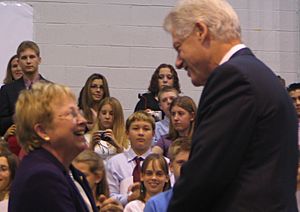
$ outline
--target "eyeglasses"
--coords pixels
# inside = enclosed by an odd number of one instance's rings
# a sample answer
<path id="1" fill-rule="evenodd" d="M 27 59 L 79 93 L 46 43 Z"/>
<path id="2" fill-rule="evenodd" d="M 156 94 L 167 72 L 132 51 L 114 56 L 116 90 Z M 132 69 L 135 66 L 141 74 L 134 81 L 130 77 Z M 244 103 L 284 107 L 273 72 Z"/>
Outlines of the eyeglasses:
<path id="1" fill-rule="evenodd" d="M 71 108 L 70 111 L 64 113 L 60 115 L 57 116 L 60 118 L 65 119 L 69 119 L 76 120 L 80 117 L 83 117 L 82 111 L 81 111 L 77 108 Z"/>
<path id="2" fill-rule="evenodd" d="M 99 89 L 101 89 L 99 90 L 103 89 L 103 85 L 99 85 L 93 84 L 89 87 L 92 89 L 96 89 L 94 90 Z"/>
<path id="3" fill-rule="evenodd" d="M 162 79 L 167 78 L 169 80 L 173 79 L 174 76 L 170 74 L 166 75 L 161 74 L 157 77 L 162 80 Z"/>

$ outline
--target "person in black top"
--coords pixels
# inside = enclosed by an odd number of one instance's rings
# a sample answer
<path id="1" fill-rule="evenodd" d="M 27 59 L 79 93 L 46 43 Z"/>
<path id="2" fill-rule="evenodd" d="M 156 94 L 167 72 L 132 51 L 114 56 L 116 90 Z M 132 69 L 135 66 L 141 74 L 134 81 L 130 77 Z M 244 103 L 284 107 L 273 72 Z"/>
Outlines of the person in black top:
<path id="1" fill-rule="evenodd" d="M 180 88 L 179 79 L 177 73 L 175 69 L 172 65 L 166 64 L 160 64 L 156 69 L 151 78 L 150 84 L 148 88 L 148 92 L 143 94 L 139 94 L 138 96 L 140 100 L 139 101 L 135 107 L 134 111 L 144 110 L 154 116 L 156 121 L 158 121 L 162 119 L 164 115 L 163 111 L 160 109 L 157 95 L 161 88 L 165 86 L 171 86 L 175 88 L 178 92 L 179 93 L 181 92 Z"/>

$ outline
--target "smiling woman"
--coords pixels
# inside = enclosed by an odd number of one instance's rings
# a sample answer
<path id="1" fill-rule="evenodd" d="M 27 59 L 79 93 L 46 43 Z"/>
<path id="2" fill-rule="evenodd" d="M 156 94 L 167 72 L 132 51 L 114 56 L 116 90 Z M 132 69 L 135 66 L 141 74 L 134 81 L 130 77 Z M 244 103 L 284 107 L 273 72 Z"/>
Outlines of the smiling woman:
<path id="1" fill-rule="evenodd" d="M 15 155 L 11 153 L 6 151 L 2 151 L 0 154 L 0 211 L 7 211 L 8 204 L 8 200 L 11 184 L 15 176 L 15 175 L 19 160 L 18 159 Z"/>
<path id="2" fill-rule="evenodd" d="M 84 132 L 86 125 L 86 121 L 79 111 L 76 103 L 75 96 L 68 87 L 50 83 L 35 83 L 31 90 L 26 90 L 22 91 L 16 104 L 16 124 L 19 126 L 17 130 L 17 136 L 23 148 L 29 153 L 22 161 L 19 168 L 12 186 L 10 197 L 9 206 L 9 211 L 36 211 L 40 210 L 51 211 L 97 211 L 96 206 L 91 191 L 84 175 L 76 170 L 71 164 L 72 161 L 79 153 L 88 147 L 84 138 Z"/>

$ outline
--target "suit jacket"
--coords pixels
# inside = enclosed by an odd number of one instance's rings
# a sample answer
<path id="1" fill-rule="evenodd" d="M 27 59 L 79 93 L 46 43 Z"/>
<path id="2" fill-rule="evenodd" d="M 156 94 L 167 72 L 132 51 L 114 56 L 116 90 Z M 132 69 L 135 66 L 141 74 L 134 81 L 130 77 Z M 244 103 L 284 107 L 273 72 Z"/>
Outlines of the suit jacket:
<path id="1" fill-rule="evenodd" d="M 199 104 L 189 161 L 184 164 L 181 171 L 181 176 L 174 188 L 174 194 L 167 211 L 202 211 L 239 212 L 282 211 L 286 212 L 297 211 L 295 195 L 298 156 L 297 139 L 297 116 L 290 97 L 271 70 L 255 57 L 247 47 L 235 53 L 227 62 L 217 67 L 209 77 L 205 85 Z"/>
<path id="2" fill-rule="evenodd" d="M 4 134 L 9 127 L 13 124 L 13 121 L 12 116 L 14 115 L 15 109 L 15 104 L 18 98 L 19 94 L 22 90 L 26 89 L 25 84 L 23 77 L 21 77 L 21 78 L 9 84 L 3 85 L 0 90 L 0 135 L 4 135 Z M 42 81 L 43 80 L 47 81 L 41 76 L 40 76 Z"/>
<path id="3" fill-rule="evenodd" d="M 43 148 L 35 150 L 24 157 L 18 169 L 14 180 L 11 189 L 9 201 L 9 211 L 14 212 L 42 211 L 57 212 L 61 212 L 65 211 L 72 212 L 87 212 L 88 210 L 76 186 L 70 176 L 63 166 L 53 155 Z M 91 190 L 83 174 L 71 166 L 70 169 L 75 180 L 82 186 L 90 201 L 94 212 L 98 211 L 93 198 Z"/>

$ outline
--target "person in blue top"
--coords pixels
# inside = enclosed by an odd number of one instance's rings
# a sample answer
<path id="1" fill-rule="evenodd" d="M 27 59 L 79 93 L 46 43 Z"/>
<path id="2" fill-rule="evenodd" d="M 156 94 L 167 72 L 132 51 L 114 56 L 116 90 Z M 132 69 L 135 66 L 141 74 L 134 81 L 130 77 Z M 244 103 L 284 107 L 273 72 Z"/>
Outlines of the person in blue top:
<path id="1" fill-rule="evenodd" d="M 191 141 L 189 138 L 185 137 L 181 137 L 181 138 L 176 139 L 171 145 L 169 149 L 170 166 L 170 170 L 174 175 L 176 182 L 179 177 L 180 177 L 180 172 L 182 164 L 188 160 L 191 147 Z M 173 189 L 170 189 L 166 191 L 152 197 L 147 201 L 144 210 L 144 212 L 166 212 L 167 210 L 168 205 L 173 193 Z"/>

